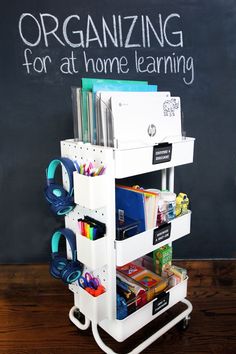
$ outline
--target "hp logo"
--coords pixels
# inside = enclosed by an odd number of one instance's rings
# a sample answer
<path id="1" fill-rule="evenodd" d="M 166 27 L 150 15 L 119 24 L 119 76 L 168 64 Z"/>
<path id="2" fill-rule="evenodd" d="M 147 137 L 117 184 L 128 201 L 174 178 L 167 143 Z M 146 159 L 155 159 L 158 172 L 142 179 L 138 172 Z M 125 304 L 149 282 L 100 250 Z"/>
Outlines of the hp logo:
<path id="1" fill-rule="evenodd" d="M 150 124 L 148 127 L 147 131 L 149 136 L 151 137 L 155 136 L 156 132 L 156 126 L 154 124 Z"/>

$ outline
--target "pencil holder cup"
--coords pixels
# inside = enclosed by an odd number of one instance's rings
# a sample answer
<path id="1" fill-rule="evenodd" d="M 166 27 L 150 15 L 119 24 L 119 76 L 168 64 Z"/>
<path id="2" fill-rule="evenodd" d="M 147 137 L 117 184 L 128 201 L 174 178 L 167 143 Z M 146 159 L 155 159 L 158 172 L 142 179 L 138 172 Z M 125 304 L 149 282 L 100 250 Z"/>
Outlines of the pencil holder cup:
<path id="1" fill-rule="evenodd" d="M 108 304 L 107 298 L 107 294 L 106 292 L 96 297 L 94 297 L 88 293 L 88 292 L 83 289 L 79 287 L 79 296 L 74 298 L 76 299 L 75 304 L 79 309 L 88 319 L 97 323 L 101 321 L 106 318 L 107 318 L 107 302 Z"/>
<path id="2" fill-rule="evenodd" d="M 79 205 L 91 209 L 96 209 L 104 207 L 106 204 L 106 192 L 105 194 L 106 186 L 106 175 L 96 176 L 92 177 L 83 175 L 75 171 L 73 174 L 74 182 L 74 202 Z"/>
<path id="3" fill-rule="evenodd" d="M 105 265 L 107 257 L 106 238 L 105 236 L 99 239 L 95 240 L 91 240 L 86 237 L 79 234 L 76 234 L 77 253 L 77 257 L 79 261 L 92 270 L 99 268 Z"/>

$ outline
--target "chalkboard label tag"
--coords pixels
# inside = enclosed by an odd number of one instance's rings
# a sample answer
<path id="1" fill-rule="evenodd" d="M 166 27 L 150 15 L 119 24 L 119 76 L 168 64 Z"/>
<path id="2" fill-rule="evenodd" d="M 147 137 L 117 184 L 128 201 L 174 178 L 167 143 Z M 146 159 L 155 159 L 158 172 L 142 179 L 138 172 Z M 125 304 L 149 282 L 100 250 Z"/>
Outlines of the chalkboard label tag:
<path id="1" fill-rule="evenodd" d="M 171 230 L 171 223 L 167 223 L 169 224 L 164 224 L 159 227 L 155 229 L 154 228 L 153 237 L 153 245 L 155 245 L 169 238 L 170 238 Z"/>
<path id="2" fill-rule="evenodd" d="M 154 301 L 153 304 L 153 308 L 152 315 L 154 315 L 158 313 L 160 311 L 167 306 L 168 306 L 169 302 L 169 292 L 161 292 Z"/>
<path id="3" fill-rule="evenodd" d="M 172 149 L 172 144 L 165 143 L 161 143 L 163 144 L 160 144 L 153 146 L 153 164 L 157 164 L 171 161 Z"/>

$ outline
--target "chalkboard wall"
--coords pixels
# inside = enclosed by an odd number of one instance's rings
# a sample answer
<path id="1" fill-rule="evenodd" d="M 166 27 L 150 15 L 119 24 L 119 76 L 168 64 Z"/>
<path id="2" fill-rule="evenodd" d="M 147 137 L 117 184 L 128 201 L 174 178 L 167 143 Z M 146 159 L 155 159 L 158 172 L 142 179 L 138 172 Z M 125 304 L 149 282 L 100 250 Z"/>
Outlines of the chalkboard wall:
<path id="1" fill-rule="evenodd" d="M 0 241 L 0 263 L 21 263 L 45 261 L 49 259 L 51 233 L 63 222 L 52 215 L 44 199 L 45 169 L 49 161 L 60 154 L 60 140 L 73 137 L 73 127 L 70 86 L 80 84 L 81 77 L 90 77 L 147 80 L 152 84 L 158 84 L 160 90 L 168 90 L 174 95 L 181 97 L 184 116 L 184 128 L 188 136 L 196 137 L 194 164 L 176 168 L 175 190 L 188 193 L 193 211 L 191 235 L 175 243 L 174 257 L 179 258 L 227 258 L 236 256 L 235 241 L 236 159 L 236 101 L 235 97 L 236 83 L 236 2 L 231 0 L 173 0 L 145 0 L 93 1 L 89 0 L 43 1 L 22 0 L 5 2 L 1 9 L 0 34 L 0 122 L 0 188 L 1 192 Z M 154 173 L 147 176 L 146 185 L 153 187 L 158 176 Z"/>

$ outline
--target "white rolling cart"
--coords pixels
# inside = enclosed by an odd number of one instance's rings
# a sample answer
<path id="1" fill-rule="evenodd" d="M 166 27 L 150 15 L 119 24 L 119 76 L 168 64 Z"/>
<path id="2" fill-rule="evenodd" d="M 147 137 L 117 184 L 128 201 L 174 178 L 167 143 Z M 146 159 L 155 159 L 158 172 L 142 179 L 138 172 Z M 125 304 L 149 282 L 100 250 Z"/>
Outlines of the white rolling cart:
<path id="1" fill-rule="evenodd" d="M 162 188 L 174 191 L 174 167 L 193 162 L 194 138 L 184 138 L 180 141 L 171 144 L 172 150 L 170 160 L 164 158 L 162 163 L 155 163 L 155 152 L 154 147 L 147 147 L 125 150 L 117 150 L 113 148 L 85 144 L 71 140 L 61 141 L 61 155 L 79 163 L 88 161 L 92 161 L 106 166 L 106 171 L 104 175 L 95 177 L 82 176 L 74 171 L 74 196 L 76 207 L 65 218 L 65 226 L 73 230 L 76 234 L 77 246 L 77 257 L 93 275 L 99 277 L 107 292 L 97 297 L 93 297 L 76 283 L 69 285 L 70 290 L 74 293 L 74 304 L 69 313 L 70 320 L 80 329 L 85 330 L 91 324 L 94 337 L 99 347 L 106 353 L 115 353 L 102 340 L 98 331 L 99 326 L 117 341 L 122 342 L 151 321 L 179 302 L 185 303 L 186 307 L 184 311 L 129 353 L 139 353 L 171 328 L 181 321 L 186 325 L 192 310 L 192 304 L 186 299 L 188 278 L 169 290 L 163 292 L 150 302 L 122 320 L 116 320 L 116 267 L 126 264 L 166 244 L 170 244 L 174 241 L 190 233 L 191 211 L 172 220 L 169 234 L 158 236 L 158 228 L 151 229 L 122 241 L 116 241 L 115 204 L 115 180 L 153 171 L 162 170 Z M 86 215 L 106 224 L 106 233 L 104 237 L 94 241 L 87 239 L 79 234 L 77 220 Z M 81 324 L 76 314 L 77 310 L 85 316 L 85 322 Z M 63 174 L 64 187 L 67 185 L 66 174 Z"/>

